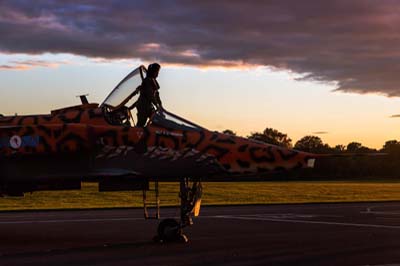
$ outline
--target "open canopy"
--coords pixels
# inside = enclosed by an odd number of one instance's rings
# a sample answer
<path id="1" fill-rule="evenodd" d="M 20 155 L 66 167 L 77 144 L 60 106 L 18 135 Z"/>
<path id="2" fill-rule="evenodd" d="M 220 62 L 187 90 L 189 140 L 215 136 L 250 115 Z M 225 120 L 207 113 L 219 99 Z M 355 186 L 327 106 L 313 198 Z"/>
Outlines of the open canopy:
<path id="1" fill-rule="evenodd" d="M 129 101 L 135 102 L 134 96 L 138 93 L 137 89 L 141 84 L 146 75 L 147 71 L 145 67 L 141 65 L 126 76 L 111 92 L 101 105 L 101 107 L 106 107 L 110 121 L 114 124 L 126 124 L 126 119 L 133 118 L 131 114 L 129 116 L 126 112 L 130 112 L 134 105 L 126 105 Z M 167 111 L 161 107 L 150 117 L 150 122 L 156 125 L 172 129 L 191 130 L 199 130 L 203 129 L 202 127 L 185 119 Z"/>
<path id="2" fill-rule="evenodd" d="M 145 67 L 141 65 L 126 76 L 112 91 L 104 101 L 101 106 L 107 106 L 116 109 L 120 107 L 129 101 L 135 91 L 141 84 L 145 76 L 147 71 Z"/>

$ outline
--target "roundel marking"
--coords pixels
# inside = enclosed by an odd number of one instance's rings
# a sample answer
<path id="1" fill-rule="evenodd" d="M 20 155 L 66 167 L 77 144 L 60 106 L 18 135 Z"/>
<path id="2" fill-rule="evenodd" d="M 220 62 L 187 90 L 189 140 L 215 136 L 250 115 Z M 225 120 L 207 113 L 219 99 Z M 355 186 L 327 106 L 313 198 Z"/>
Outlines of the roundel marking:
<path id="1" fill-rule="evenodd" d="M 9 143 L 10 141 L 10 147 L 14 149 L 18 149 L 20 148 L 22 144 L 22 140 L 20 136 L 15 135 L 11 137 Z"/>

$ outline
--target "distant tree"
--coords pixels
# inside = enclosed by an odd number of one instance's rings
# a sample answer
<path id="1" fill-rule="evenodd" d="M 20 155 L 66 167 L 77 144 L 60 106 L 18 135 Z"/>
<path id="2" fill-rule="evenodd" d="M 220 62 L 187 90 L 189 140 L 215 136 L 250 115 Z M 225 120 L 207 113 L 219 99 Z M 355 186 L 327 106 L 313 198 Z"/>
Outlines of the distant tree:
<path id="1" fill-rule="evenodd" d="M 309 135 L 302 138 L 298 141 L 296 143 L 294 147 L 294 148 L 299 150 L 308 152 L 319 153 L 328 152 L 330 149 L 329 145 L 323 143 L 320 137 L 316 136 Z"/>
<path id="2" fill-rule="evenodd" d="M 382 151 L 387 152 L 391 152 L 389 151 L 396 150 L 399 146 L 400 148 L 400 142 L 399 142 L 396 140 L 389 140 L 388 142 L 387 140 L 383 146 Z"/>
<path id="3" fill-rule="evenodd" d="M 321 148 L 321 152 L 333 152 L 333 148 L 328 145 L 329 144 L 324 144 L 322 150 Z"/>
<path id="4" fill-rule="evenodd" d="M 248 138 L 267 143 L 288 148 L 292 148 L 292 140 L 285 134 L 275 129 L 271 128 L 266 128 L 262 133 L 254 132 L 256 133 L 251 133 L 251 134 Z"/>
<path id="5" fill-rule="evenodd" d="M 348 152 L 366 153 L 372 152 L 376 152 L 377 151 L 376 149 L 372 149 L 364 146 L 360 143 L 358 142 L 352 142 L 348 144 L 346 150 Z"/>
<path id="6" fill-rule="evenodd" d="M 339 153 L 346 151 L 346 146 L 344 145 L 337 145 L 331 149 L 333 150 L 331 151 Z"/>
<path id="7" fill-rule="evenodd" d="M 348 144 L 346 150 L 349 152 L 359 152 L 361 150 L 362 146 L 362 144 L 358 142 L 352 142 Z"/>
<path id="8" fill-rule="evenodd" d="M 387 140 L 383 146 L 382 151 L 388 153 L 392 156 L 400 157 L 400 142 L 396 140 L 389 140 L 388 142 Z"/>
<path id="9" fill-rule="evenodd" d="M 227 129 L 222 132 L 223 133 L 228 135 L 237 136 L 236 132 L 233 131 L 229 129 Z"/>

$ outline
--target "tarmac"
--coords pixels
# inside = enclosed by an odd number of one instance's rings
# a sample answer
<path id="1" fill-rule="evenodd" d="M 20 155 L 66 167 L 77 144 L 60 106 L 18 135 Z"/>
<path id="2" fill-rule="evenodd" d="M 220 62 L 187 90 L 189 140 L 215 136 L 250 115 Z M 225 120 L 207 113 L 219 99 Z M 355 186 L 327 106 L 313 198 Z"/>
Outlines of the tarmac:
<path id="1" fill-rule="evenodd" d="M 153 240 L 159 220 L 144 220 L 142 210 L 135 209 L 19 212 L 0 212 L 0 265 L 175 265 L 317 265 L 400 265 L 400 202 L 384 202 L 378 203 L 297 204 L 287 205 L 277 205 L 202 207 L 201 216 L 194 220 L 195 224 L 184 231 L 189 238 L 189 243 L 157 243 Z M 163 218 L 178 216 L 179 212 L 178 208 L 164 208 L 161 213 Z"/>

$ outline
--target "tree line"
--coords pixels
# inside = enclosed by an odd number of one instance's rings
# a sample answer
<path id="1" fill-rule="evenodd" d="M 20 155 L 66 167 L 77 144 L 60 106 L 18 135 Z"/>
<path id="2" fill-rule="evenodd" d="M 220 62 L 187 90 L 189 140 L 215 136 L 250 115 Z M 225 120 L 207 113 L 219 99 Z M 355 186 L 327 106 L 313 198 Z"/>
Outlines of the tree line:
<path id="1" fill-rule="evenodd" d="M 394 140 L 387 140 L 380 149 L 369 148 L 356 141 L 351 142 L 346 145 L 337 145 L 332 147 L 326 143 L 324 143 L 320 137 L 312 135 L 305 136 L 293 144 L 291 138 L 286 134 L 272 128 L 267 128 L 262 132 L 252 132 L 247 138 L 287 148 L 292 148 L 297 150 L 319 154 L 331 154 L 331 156 L 317 160 L 316 166 L 312 171 L 306 170 L 295 173 L 285 173 L 285 176 L 333 178 L 341 177 L 339 178 L 386 177 L 400 177 L 400 141 Z M 237 135 L 234 131 L 227 129 L 222 133 L 233 135 Z"/>

